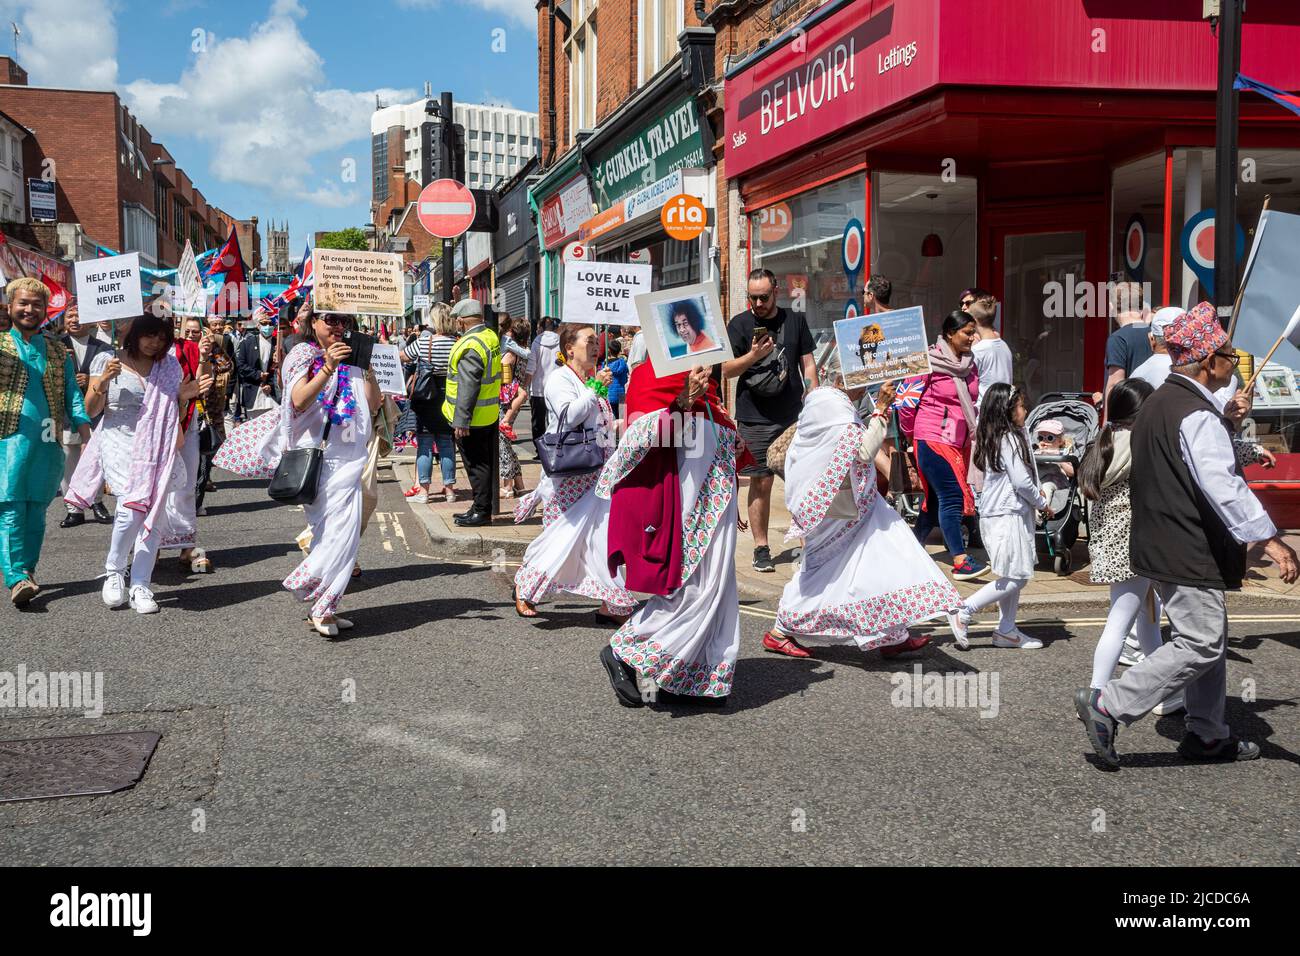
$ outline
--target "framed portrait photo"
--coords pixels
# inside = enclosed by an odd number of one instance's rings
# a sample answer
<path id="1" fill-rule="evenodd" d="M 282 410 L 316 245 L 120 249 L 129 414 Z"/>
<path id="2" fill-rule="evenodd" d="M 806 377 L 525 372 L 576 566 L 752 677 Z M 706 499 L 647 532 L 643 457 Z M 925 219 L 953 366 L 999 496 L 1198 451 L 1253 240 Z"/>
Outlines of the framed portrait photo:
<path id="1" fill-rule="evenodd" d="M 699 366 L 714 366 L 733 358 L 716 288 L 709 282 L 639 295 L 635 301 L 650 360 L 657 376 L 677 374 Z"/>

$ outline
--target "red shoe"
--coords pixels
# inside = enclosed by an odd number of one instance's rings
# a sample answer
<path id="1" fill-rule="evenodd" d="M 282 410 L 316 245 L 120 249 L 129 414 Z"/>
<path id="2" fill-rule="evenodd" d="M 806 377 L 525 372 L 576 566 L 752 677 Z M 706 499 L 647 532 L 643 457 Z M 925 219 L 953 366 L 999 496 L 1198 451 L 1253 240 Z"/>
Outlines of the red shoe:
<path id="1" fill-rule="evenodd" d="M 509 425 L 504 422 L 499 422 L 499 431 L 504 435 L 509 442 L 513 442 L 517 441 L 517 435 L 512 426 Z"/>
<path id="2" fill-rule="evenodd" d="M 791 638 L 776 634 L 770 631 L 763 636 L 762 643 L 765 650 L 795 658 L 808 658 L 812 656 L 810 652 Z"/>
<path id="3" fill-rule="evenodd" d="M 409 498 L 419 494 L 424 493 L 425 489 L 420 484 L 416 484 L 403 492 L 404 496 L 405 497 Z"/>
<path id="4" fill-rule="evenodd" d="M 917 635 L 897 644 L 881 648 L 882 657 L 890 658 L 905 653 L 918 650 L 930 644 L 931 640 L 928 635 Z"/>

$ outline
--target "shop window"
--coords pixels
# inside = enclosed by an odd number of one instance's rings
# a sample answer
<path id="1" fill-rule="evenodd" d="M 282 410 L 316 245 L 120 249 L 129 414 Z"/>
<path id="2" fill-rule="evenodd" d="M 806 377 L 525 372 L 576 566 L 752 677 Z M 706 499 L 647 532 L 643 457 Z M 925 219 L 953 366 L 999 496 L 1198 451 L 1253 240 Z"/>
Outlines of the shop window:
<path id="1" fill-rule="evenodd" d="M 1164 232 L 1164 199 L 1165 155 L 1163 151 L 1114 168 L 1112 179 L 1112 193 L 1109 276 L 1112 280 L 1135 281 L 1142 284 L 1146 301 L 1155 309 L 1164 304 L 1168 293 L 1163 287 L 1165 237 Z M 1075 281 L 1082 282 L 1084 277 L 1078 276 Z"/>
<path id="2" fill-rule="evenodd" d="M 833 322 L 844 317 L 846 303 L 852 298 L 861 304 L 861 290 L 865 275 L 860 274 L 855 287 L 851 288 L 842 264 L 843 236 L 849 219 L 865 222 L 865 176 L 860 173 L 763 208 L 750 215 L 751 267 L 768 269 L 776 275 L 778 304 L 793 311 L 803 311 L 815 339 L 817 362 L 823 365 L 833 346 Z"/>
<path id="3" fill-rule="evenodd" d="M 879 171 L 873 175 L 873 213 L 871 274 L 881 274 L 892 283 L 892 308 L 921 306 L 932 337 L 936 334 L 945 315 L 959 306 L 961 291 L 975 284 L 977 265 L 977 185 L 974 177 L 956 177 L 946 182 L 941 176 Z"/>
<path id="4" fill-rule="evenodd" d="M 671 61 L 678 52 L 677 37 L 683 27 L 683 0 L 638 0 L 639 83 L 645 83 Z"/>

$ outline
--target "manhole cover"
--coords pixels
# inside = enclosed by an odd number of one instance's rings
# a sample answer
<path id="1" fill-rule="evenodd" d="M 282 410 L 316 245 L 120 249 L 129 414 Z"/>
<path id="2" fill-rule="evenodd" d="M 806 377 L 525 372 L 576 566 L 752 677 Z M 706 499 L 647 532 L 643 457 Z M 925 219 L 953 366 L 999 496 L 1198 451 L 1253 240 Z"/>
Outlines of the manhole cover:
<path id="1" fill-rule="evenodd" d="M 140 780 L 161 736 L 157 731 L 134 732 L 0 741 L 0 802 L 6 802 L 107 794 L 130 788 Z"/>

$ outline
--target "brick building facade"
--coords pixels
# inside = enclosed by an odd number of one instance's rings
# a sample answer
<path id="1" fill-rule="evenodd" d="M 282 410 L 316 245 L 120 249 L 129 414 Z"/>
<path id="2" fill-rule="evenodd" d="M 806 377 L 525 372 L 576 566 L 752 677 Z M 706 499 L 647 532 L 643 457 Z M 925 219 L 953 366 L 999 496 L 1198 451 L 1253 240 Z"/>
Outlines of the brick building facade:
<path id="1" fill-rule="evenodd" d="M 234 221 L 229 215 L 209 204 L 162 144 L 154 142 L 147 129 L 139 123 L 114 92 L 51 89 L 27 86 L 25 71 L 8 56 L 0 59 L 0 109 L 32 132 L 24 142 L 24 165 L 31 170 L 42 170 L 49 161 L 54 171 L 59 224 L 77 224 L 88 242 L 117 251 L 139 251 L 143 265 L 155 268 L 176 267 L 187 238 L 197 253 L 215 246 L 229 235 Z M 75 258 L 76 250 L 67 248 L 64 253 Z"/>

